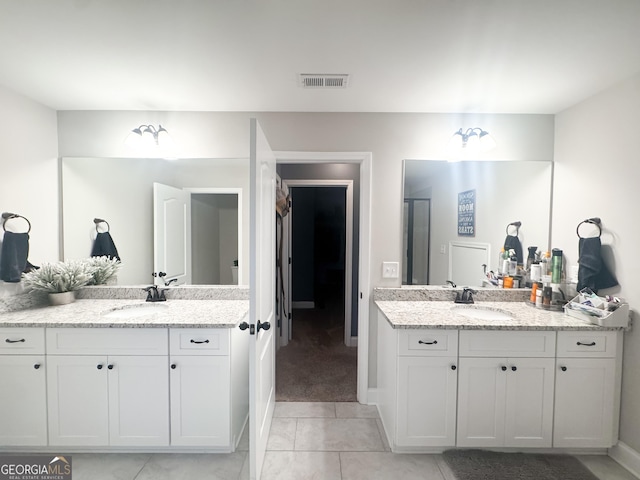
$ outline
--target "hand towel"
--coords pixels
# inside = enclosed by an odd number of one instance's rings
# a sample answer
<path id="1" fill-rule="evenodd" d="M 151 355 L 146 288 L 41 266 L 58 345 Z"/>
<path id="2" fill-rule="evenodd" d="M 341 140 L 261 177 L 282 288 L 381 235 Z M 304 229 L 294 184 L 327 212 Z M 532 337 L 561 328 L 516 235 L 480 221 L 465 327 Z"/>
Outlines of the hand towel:
<path id="1" fill-rule="evenodd" d="M 588 238 L 579 238 L 578 280 L 577 289 L 579 291 L 588 286 L 596 294 L 599 289 L 608 288 L 618 285 L 617 281 L 609 271 L 602 259 L 601 252 L 601 241 L 599 237 L 592 237 Z"/>
<path id="2" fill-rule="evenodd" d="M 517 259 L 517 265 L 523 265 L 523 252 L 521 243 L 518 237 L 511 235 L 507 235 L 505 239 L 504 246 L 505 251 L 507 252 L 511 249 L 514 249 Z"/>
<path id="3" fill-rule="evenodd" d="M 29 248 L 29 235 L 26 233 L 17 233 L 6 231 L 4 234 L 0 259 L 0 279 L 6 282 L 16 283 L 21 281 L 21 275 L 25 270 L 27 266 L 27 260 Z"/>
<path id="4" fill-rule="evenodd" d="M 106 256 L 111 259 L 121 260 L 118 253 L 117 249 L 109 232 L 99 232 L 96 237 L 91 254 L 92 257 Z"/>

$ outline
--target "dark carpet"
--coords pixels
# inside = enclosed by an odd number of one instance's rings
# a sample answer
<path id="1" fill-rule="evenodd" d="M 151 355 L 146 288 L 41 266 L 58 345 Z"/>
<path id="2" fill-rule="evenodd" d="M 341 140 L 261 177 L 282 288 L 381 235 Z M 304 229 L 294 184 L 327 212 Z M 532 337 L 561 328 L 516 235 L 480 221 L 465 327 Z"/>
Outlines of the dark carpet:
<path id="1" fill-rule="evenodd" d="M 315 309 L 293 309 L 292 339 L 287 346 L 280 348 L 276 356 L 276 401 L 352 402 L 356 400 L 357 356 L 357 348 L 344 346 L 344 312 L 339 304 L 333 305 L 327 304 Z"/>
<path id="2" fill-rule="evenodd" d="M 444 459 L 458 480 L 599 480 L 578 459 L 570 455 L 558 454 L 535 454 L 490 452 L 482 450 L 448 450 L 443 453 Z"/>

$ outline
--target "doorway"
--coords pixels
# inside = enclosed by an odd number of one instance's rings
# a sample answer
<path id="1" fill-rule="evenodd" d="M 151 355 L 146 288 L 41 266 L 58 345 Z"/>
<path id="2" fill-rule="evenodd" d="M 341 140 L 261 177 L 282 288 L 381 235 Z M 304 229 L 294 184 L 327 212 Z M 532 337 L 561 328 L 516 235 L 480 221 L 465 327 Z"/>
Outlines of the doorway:
<path id="1" fill-rule="evenodd" d="M 288 276 L 290 287 L 285 308 L 291 314 L 280 334 L 285 336 L 277 353 L 276 384 L 276 396 L 279 401 L 355 401 L 357 389 L 357 349 L 351 346 L 353 337 L 352 326 L 353 228 L 353 180 L 284 180 L 283 185 L 290 194 L 291 210 L 287 219 L 288 225 L 287 248 L 290 261 Z"/>

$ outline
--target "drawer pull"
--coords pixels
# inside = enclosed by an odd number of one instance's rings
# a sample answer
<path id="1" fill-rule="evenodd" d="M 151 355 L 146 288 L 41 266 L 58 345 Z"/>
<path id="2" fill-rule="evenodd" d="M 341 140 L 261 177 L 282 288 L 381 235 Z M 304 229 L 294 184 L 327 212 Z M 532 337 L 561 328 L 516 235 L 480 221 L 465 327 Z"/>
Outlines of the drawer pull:
<path id="1" fill-rule="evenodd" d="M 26 340 L 24 338 L 16 340 L 12 340 L 8 338 L 5 341 L 5 342 L 10 344 L 17 343 L 24 343 Z"/>
<path id="2" fill-rule="evenodd" d="M 517 372 L 517 368 L 516 366 L 512 366 L 511 369 L 511 370 L 515 372 L 516 370 Z"/>
<path id="3" fill-rule="evenodd" d="M 567 371 L 567 367 L 566 366 L 562 366 L 560 367 L 563 372 Z"/>
<path id="4" fill-rule="evenodd" d="M 420 340 L 419 340 L 418 344 L 429 345 L 434 345 L 438 343 L 437 340 L 436 340 L 429 342 L 427 340 L 427 342 Z"/>
<path id="5" fill-rule="evenodd" d="M 35 364 L 34 365 L 34 369 L 36 369 L 36 370 L 40 368 L 41 365 L 37 363 Z"/>
<path id="6" fill-rule="evenodd" d="M 110 370 L 113 370 L 114 366 L 113 364 L 109 364 L 107 368 Z"/>
<path id="7" fill-rule="evenodd" d="M 596 344 L 596 342 L 585 343 L 578 341 L 577 344 L 579 346 L 595 346 Z"/>
<path id="8" fill-rule="evenodd" d="M 507 369 L 507 367 L 505 366 L 501 366 L 501 370 L 504 371 L 508 370 Z"/>
<path id="9" fill-rule="evenodd" d="M 450 369 L 455 371 L 457 368 L 457 366 L 455 365 L 451 365 Z"/>
<path id="10" fill-rule="evenodd" d="M 205 341 L 191 339 L 190 342 L 190 343 L 195 344 L 208 344 L 209 342 L 209 340 L 208 339 L 204 340 Z"/>
<path id="11" fill-rule="evenodd" d="M 174 363 L 175 364 L 171 364 L 170 367 L 170 368 L 175 370 L 177 367 L 178 366 Z"/>
<path id="12" fill-rule="evenodd" d="M 104 367 L 103 366 L 102 364 L 98 364 L 97 367 L 98 370 L 100 370 Z"/>

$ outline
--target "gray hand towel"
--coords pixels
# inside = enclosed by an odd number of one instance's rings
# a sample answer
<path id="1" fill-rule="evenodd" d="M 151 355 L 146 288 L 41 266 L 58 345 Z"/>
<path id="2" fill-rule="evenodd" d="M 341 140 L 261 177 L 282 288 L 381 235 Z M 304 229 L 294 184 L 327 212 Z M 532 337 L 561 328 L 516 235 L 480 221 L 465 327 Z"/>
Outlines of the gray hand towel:
<path id="1" fill-rule="evenodd" d="M 4 232 L 0 261 L 0 279 L 6 282 L 16 283 L 21 281 L 21 275 L 25 270 L 27 266 L 27 260 L 29 248 L 29 235 L 26 233 L 16 233 L 8 231 Z"/>

